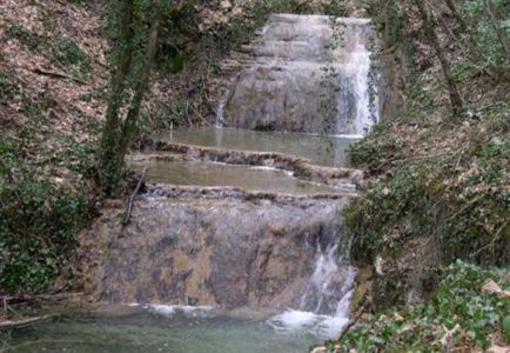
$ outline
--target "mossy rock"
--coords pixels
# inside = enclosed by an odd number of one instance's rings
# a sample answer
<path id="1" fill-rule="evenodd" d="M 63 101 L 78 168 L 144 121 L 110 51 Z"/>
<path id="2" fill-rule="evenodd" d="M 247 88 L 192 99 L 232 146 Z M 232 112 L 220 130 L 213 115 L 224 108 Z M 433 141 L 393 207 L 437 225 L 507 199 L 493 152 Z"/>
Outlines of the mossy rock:
<path id="1" fill-rule="evenodd" d="M 372 266 L 365 266 L 359 270 L 356 281 L 357 281 L 357 285 L 355 290 L 353 299 L 352 304 L 352 308 L 355 310 L 362 306 L 367 295 L 371 295 L 372 286 L 373 270 Z"/>

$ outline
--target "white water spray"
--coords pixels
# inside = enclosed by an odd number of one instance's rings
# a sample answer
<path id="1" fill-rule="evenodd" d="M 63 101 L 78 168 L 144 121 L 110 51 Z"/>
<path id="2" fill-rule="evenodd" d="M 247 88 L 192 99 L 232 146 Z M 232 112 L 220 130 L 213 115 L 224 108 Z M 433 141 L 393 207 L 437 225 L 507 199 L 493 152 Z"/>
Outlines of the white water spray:
<path id="1" fill-rule="evenodd" d="M 324 252 L 319 249 L 314 271 L 308 283 L 302 298 L 299 310 L 288 310 L 272 318 L 267 322 L 277 331 L 284 332 L 306 331 L 328 339 L 338 336 L 349 322 L 350 306 L 354 290 L 354 283 L 357 271 L 353 266 L 340 266 L 338 259 L 337 244 L 331 244 Z"/>

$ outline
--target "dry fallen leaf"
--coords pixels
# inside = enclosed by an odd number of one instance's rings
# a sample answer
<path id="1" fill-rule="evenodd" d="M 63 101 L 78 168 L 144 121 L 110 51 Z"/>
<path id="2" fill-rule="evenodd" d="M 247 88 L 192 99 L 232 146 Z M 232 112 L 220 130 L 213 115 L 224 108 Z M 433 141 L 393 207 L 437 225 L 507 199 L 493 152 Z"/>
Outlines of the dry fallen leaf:
<path id="1" fill-rule="evenodd" d="M 491 347 L 487 350 L 487 353 L 510 353 L 510 346 L 503 346 L 505 347 L 495 345 Z"/>
<path id="2" fill-rule="evenodd" d="M 497 283 L 492 280 L 489 280 L 482 288 L 482 293 L 489 294 L 495 294 L 499 296 L 497 297 L 504 298 L 510 298 L 510 292 L 502 290 Z"/>

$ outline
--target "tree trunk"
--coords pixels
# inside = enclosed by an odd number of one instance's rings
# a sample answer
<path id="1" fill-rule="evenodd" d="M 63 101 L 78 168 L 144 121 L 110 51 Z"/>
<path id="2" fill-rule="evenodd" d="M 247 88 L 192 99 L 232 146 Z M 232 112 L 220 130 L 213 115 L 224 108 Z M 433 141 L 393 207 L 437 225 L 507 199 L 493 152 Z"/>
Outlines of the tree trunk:
<path id="1" fill-rule="evenodd" d="M 153 63 L 157 48 L 157 41 L 160 27 L 162 6 L 161 5 L 161 0 L 156 0 L 153 8 L 153 12 L 151 16 L 151 27 L 143 61 L 143 68 L 140 73 L 140 77 L 137 78 L 137 82 L 134 91 L 134 95 L 127 113 L 127 115 L 122 128 L 121 138 L 119 142 L 118 153 L 123 158 L 126 153 L 132 138 L 132 134 L 135 129 L 143 101 L 143 98 L 146 92 L 149 88 L 149 84 Z"/>
<path id="2" fill-rule="evenodd" d="M 103 188 L 108 186 L 117 173 L 121 165 L 118 165 L 118 154 L 117 147 L 121 131 L 119 127 L 120 120 L 119 115 L 119 110 L 122 105 L 123 98 L 123 94 L 126 88 L 126 79 L 129 73 L 132 61 L 132 52 L 133 48 L 132 43 L 134 36 L 134 31 L 132 27 L 133 15 L 133 0 L 121 1 L 118 9 L 115 9 L 116 15 L 120 16 L 117 35 L 113 40 L 115 41 L 114 46 L 117 46 L 116 54 L 118 58 L 112 70 L 109 88 L 105 125 L 101 137 L 99 161 L 99 177 Z"/>
<path id="3" fill-rule="evenodd" d="M 114 58 L 111 76 L 106 121 L 102 134 L 99 164 L 99 180 L 104 192 L 110 193 L 115 185 L 120 181 L 124 167 L 124 157 L 127 152 L 140 112 L 144 95 L 150 85 L 149 83 L 152 66 L 157 47 L 157 42 L 164 0 L 154 0 L 152 6 L 140 8 L 134 0 L 113 1 L 112 17 L 114 15 L 113 28 L 113 52 Z M 120 116 L 125 107 L 126 112 L 125 119 Z M 151 26 L 146 30 L 147 22 Z"/>
<path id="4" fill-rule="evenodd" d="M 459 117 L 463 112 L 463 102 L 454 79 L 450 67 L 449 63 L 443 51 L 438 37 L 435 31 L 434 32 L 435 23 L 434 19 L 430 16 L 422 0 L 414 0 L 414 2 L 417 6 L 419 10 L 427 36 L 429 37 L 431 44 L 434 49 L 442 67 L 443 74 L 447 83 L 453 117 Z"/>

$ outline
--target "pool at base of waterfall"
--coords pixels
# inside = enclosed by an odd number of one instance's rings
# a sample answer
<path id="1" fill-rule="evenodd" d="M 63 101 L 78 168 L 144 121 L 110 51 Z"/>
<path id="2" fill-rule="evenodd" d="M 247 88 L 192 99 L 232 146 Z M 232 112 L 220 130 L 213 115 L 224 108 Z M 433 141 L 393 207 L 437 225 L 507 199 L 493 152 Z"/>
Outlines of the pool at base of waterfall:
<path id="1" fill-rule="evenodd" d="M 354 135 L 324 135 L 286 132 L 270 131 L 256 131 L 243 129 L 227 128 L 203 127 L 171 130 L 161 133 L 154 139 L 173 143 L 237 150 L 260 152 L 274 152 L 302 157 L 310 160 L 315 164 L 323 166 L 342 167 L 347 164 L 347 151 L 350 145 L 359 140 L 362 136 Z"/>
<path id="2" fill-rule="evenodd" d="M 255 191 L 278 192 L 298 195 L 303 194 L 333 194 L 354 189 L 356 186 L 346 184 L 343 189 L 330 187 L 326 185 L 302 180 L 293 177 L 292 173 L 274 168 L 257 166 L 233 165 L 218 163 L 195 161 L 142 160 L 138 161 L 128 162 L 131 169 L 142 174 L 145 169 L 147 181 L 166 184 L 190 186 L 233 187 Z"/>
<path id="3" fill-rule="evenodd" d="M 312 313 L 290 310 L 278 315 L 268 317 L 269 313 L 243 308 L 228 312 L 217 312 L 214 308 L 153 305 L 154 306 L 135 307 L 119 309 L 116 313 L 110 309 L 108 315 L 85 316 L 69 318 L 62 318 L 14 332 L 1 352 L 92 353 L 149 353 L 158 352 L 181 353 L 262 353 L 270 352 L 289 353 L 304 353 L 311 347 L 337 335 L 347 322 L 346 318 L 318 315 Z"/>

